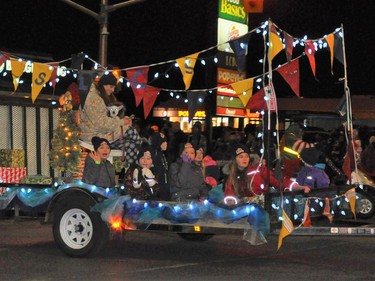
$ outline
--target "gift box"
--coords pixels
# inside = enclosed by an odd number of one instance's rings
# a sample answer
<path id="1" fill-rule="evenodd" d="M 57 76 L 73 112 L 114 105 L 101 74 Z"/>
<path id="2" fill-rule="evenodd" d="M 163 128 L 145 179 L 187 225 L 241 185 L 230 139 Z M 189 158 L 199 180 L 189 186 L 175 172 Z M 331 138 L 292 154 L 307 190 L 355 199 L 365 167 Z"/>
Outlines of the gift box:
<path id="1" fill-rule="evenodd" d="M 30 184 L 52 184 L 52 178 L 47 176 L 39 175 L 30 175 L 23 177 L 20 181 L 21 183 Z"/>
<path id="2" fill-rule="evenodd" d="M 20 168 L 25 167 L 25 151 L 22 149 L 0 149 L 0 167 L 15 167 Z"/>
<path id="3" fill-rule="evenodd" d="M 1 182 L 6 183 L 20 183 L 21 178 L 26 177 L 26 167 L 20 167 L 22 168 L 16 167 L 0 167 L 0 178 Z"/>

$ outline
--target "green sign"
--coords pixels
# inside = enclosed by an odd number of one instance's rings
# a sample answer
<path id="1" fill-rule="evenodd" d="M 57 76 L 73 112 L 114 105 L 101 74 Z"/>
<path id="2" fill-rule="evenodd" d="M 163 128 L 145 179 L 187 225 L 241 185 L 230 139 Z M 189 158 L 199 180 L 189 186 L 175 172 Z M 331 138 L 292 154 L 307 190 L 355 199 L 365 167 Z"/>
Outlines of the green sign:
<path id="1" fill-rule="evenodd" d="M 237 22 L 246 24 L 247 22 L 247 14 L 244 10 L 244 7 L 243 0 L 219 0 L 219 18 L 221 18 Z"/>

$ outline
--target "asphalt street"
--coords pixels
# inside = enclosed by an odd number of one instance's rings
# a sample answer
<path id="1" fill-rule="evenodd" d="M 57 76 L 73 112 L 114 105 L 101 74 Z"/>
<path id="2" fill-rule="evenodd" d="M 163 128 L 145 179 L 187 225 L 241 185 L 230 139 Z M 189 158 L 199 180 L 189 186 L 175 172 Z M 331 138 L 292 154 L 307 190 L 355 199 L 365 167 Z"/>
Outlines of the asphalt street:
<path id="1" fill-rule="evenodd" d="M 290 236 L 284 239 L 283 247 L 277 252 L 278 237 L 274 234 L 267 237 L 268 243 L 260 246 L 252 246 L 243 240 L 241 235 L 218 235 L 205 242 L 190 242 L 183 240 L 174 233 L 162 232 L 127 232 L 122 239 L 111 240 L 106 247 L 98 256 L 91 258 L 72 258 L 63 254 L 55 245 L 50 225 L 42 224 L 40 219 L 0 219 L 0 280 L 128 280 L 286 280 L 375 280 L 375 269 L 373 265 L 375 246 L 375 236 Z"/>

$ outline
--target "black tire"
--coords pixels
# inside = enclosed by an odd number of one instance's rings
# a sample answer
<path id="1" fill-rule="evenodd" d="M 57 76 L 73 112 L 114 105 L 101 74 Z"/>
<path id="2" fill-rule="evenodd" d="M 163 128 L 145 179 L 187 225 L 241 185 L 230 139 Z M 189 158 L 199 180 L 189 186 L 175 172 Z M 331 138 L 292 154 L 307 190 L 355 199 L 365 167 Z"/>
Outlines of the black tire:
<path id="1" fill-rule="evenodd" d="M 366 193 L 358 193 L 357 191 L 356 196 L 358 197 L 356 201 L 356 214 L 357 218 L 364 219 L 372 218 L 375 213 L 375 201 L 374 197 Z"/>
<path id="2" fill-rule="evenodd" d="M 99 253 L 104 247 L 109 239 L 109 228 L 102 220 L 99 213 L 95 212 L 90 212 L 90 208 L 97 202 L 88 196 L 81 196 L 74 198 L 66 198 L 56 206 L 55 210 L 53 225 L 53 234 L 55 242 L 58 246 L 67 256 L 78 257 L 93 256 Z"/>
<path id="3" fill-rule="evenodd" d="M 187 241 L 196 241 L 201 242 L 206 241 L 210 239 L 214 236 L 214 234 L 204 233 L 177 233 L 181 238 Z"/>

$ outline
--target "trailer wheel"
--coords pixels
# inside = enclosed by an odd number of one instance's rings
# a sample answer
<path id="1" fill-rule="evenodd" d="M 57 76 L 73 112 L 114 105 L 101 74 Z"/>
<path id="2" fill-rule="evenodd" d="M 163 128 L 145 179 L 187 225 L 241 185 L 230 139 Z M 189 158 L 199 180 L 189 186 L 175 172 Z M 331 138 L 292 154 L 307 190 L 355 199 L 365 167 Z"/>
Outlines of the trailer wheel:
<path id="1" fill-rule="evenodd" d="M 357 191 L 356 196 L 358 197 L 356 201 L 356 215 L 358 218 L 365 219 L 371 218 L 375 213 L 375 201 L 373 197 L 371 195 L 363 193 L 358 193 Z"/>
<path id="2" fill-rule="evenodd" d="M 90 212 L 90 207 L 96 203 L 91 198 L 80 196 L 79 198 L 75 198 L 61 204 L 55 215 L 53 225 L 53 234 L 55 242 L 63 252 L 69 256 L 76 257 L 93 256 L 103 249 L 109 238 L 109 228 L 101 219 L 99 213 L 94 212 Z"/>
<path id="3" fill-rule="evenodd" d="M 214 234 L 204 233 L 177 233 L 181 238 L 187 241 L 199 241 L 201 242 L 206 241 L 210 239 L 214 236 Z"/>

